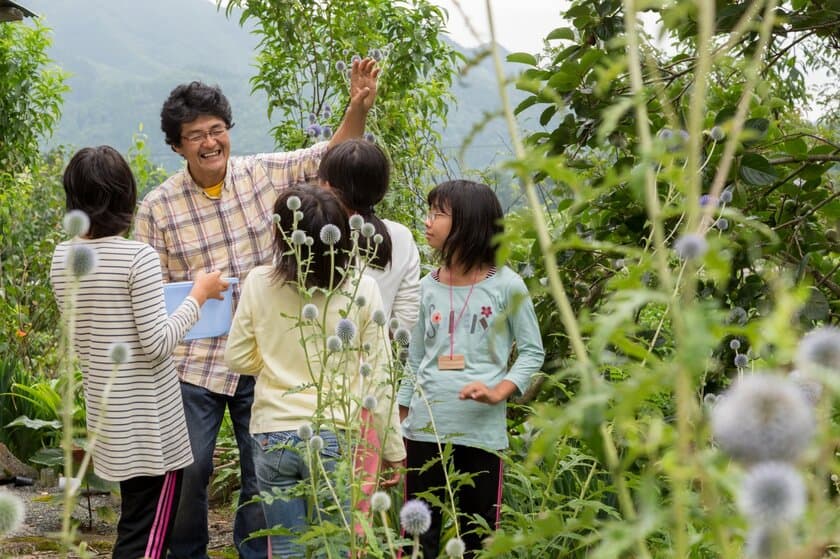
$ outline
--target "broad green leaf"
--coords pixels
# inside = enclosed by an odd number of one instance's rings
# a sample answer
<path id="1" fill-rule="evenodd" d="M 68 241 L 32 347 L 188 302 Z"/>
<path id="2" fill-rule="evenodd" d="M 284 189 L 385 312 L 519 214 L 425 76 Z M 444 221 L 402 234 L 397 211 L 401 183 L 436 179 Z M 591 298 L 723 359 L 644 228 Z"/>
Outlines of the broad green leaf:
<path id="1" fill-rule="evenodd" d="M 546 38 L 548 40 L 561 40 L 559 39 L 575 40 L 575 35 L 573 30 L 568 28 L 556 28 L 549 33 Z"/>
<path id="2" fill-rule="evenodd" d="M 47 421 L 49 420 L 33 419 L 26 416 L 21 416 L 6 425 L 6 427 L 22 426 L 29 429 L 38 430 L 45 428 L 55 429 L 56 430 L 61 428 L 61 421 L 55 420 Z"/>
<path id="3" fill-rule="evenodd" d="M 531 54 L 523 52 L 510 53 L 506 58 L 507 62 L 511 62 L 525 64 L 532 66 L 536 66 L 537 62 L 536 58 Z"/>
<path id="4" fill-rule="evenodd" d="M 763 186 L 770 185 L 778 179 L 778 174 L 776 170 L 763 156 L 752 153 L 746 153 L 741 158 L 739 170 L 739 176 L 748 184 L 756 186 Z"/>

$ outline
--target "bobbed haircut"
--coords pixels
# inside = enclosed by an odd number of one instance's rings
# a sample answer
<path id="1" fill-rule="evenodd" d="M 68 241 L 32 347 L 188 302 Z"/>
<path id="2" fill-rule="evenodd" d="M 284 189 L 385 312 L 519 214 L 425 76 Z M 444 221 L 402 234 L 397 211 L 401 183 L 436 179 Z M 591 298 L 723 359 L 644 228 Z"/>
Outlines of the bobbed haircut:
<path id="1" fill-rule="evenodd" d="M 316 287 L 328 289 L 337 287 L 343 278 L 340 271 L 332 273 L 335 283 L 331 287 L 330 280 L 333 265 L 336 270 L 347 270 L 352 243 L 347 215 L 339 199 L 331 190 L 312 185 L 289 187 L 283 190 L 276 200 L 274 207 L 275 220 L 274 245 L 274 271 L 272 275 L 276 281 L 293 282 L 298 280 L 298 264 L 293 250 L 297 247 L 292 244 L 292 236 L 295 229 L 294 220 L 294 211 L 288 208 L 287 201 L 294 195 L 301 201 L 299 210 L 304 215 L 297 223 L 297 229 L 312 237 L 314 242 L 311 247 L 304 244 L 299 245 L 302 263 L 309 262 L 304 280 L 304 288 Z M 333 245 L 335 254 L 331 261 L 330 248 L 321 238 L 321 229 L 329 223 L 337 227 L 340 233 L 340 239 Z"/>
<path id="2" fill-rule="evenodd" d="M 363 139 L 351 139 L 332 146 L 322 158 L 318 171 L 319 179 L 328 183 L 337 193 L 349 212 L 358 214 L 374 225 L 376 232 L 382 235 L 383 241 L 376 249 L 376 256 L 370 263 L 375 266 L 385 268 L 392 260 L 392 241 L 386 225 L 376 214 L 374 206 L 383 199 L 389 187 L 390 177 L 390 166 L 386 154 L 378 145 Z M 359 243 L 370 250 L 374 248 L 372 237 L 366 238 L 360 237 Z"/>
<path id="3" fill-rule="evenodd" d="M 120 235 L 128 231 L 132 223 L 137 200 L 137 192 L 136 181 L 128 164 L 119 152 L 107 145 L 84 148 L 75 153 L 68 164 L 63 175 L 63 185 L 65 192 L 67 210 L 81 210 L 88 215 L 90 222 L 88 237 L 93 239 L 115 235 Z"/>
<path id="4" fill-rule="evenodd" d="M 181 146 L 181 136 L 182 126 L 195 120 L 202 115 L 209 115 L 217 117 L 224 121 L 228 128 L 233 128 L 232 113 L 229 101 L 218 86 L 210 86 L 198 81 L 188 83 L 175 86 L 161 108 L 161 128 L 165 136 L 166 144 L 175 147 Z"/>
<path id="5" fill-rule="evenodd" d="M 482 265 L 495 265 L 498 243 L 495 237 L 503 232 L 503 213 L 499 200 L 488 185 L 466 180 L 454 180 L 440 183 L 427 194 L 428 207 L 448 211 L 451 216 L 451 230 L 440 251 L 439 257 L 448 269 L 457 263 L 466 271 L 474 270 Z"/>

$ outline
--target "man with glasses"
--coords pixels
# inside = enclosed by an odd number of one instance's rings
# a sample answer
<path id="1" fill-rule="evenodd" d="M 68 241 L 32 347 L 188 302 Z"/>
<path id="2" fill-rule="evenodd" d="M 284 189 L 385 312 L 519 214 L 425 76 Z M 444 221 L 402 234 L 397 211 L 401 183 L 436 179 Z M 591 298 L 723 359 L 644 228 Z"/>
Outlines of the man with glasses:
<path id="1" fill-rule="evenodd" d="M 330 145 L 363 135 L 367 115 L 376 97 L 376 80 L 379 70 L 372 59 L 353 62 L 350 80 L 350 101 L 342 121 L 332 139 L 298 151 L 231 157 L 229 131 L 233 126 L 230 104 L 219 88 L 196 82 L 177 86 L 163 105 L 160 122 L 167 144 L 186 160 L 186 166 L 144 197 L 136 216 L 134 237 L 153 246 L 158 251 L 165 283 L 192 280 L 191 271 L 220 269 L 226 277 L 243 279 L 252 268 L 271 262 L 273 226 L 271 212 L 278 193 L 288 186 L 316 180 L 320 159 Z M 254 376 L 240 376 L 226 367 L 223 358 L 226 336 L 185 341 L 175 351 L 188 430 L 195 462 L 185 470 L 181 496 L 170 545 L 170 559 L 206 559 L 208 542 L 207 497 L 216 440 L 227 407 L 240 453 L 241 491 L 233 529 L 234 542 L 242 559 L 266 558 L 266 537 L 243 541 L 251 533 L 266 526 L 260 503 L 241 506 L 258 494 L 249 426 L 255 381 Z M 238 285 L 233 285 L 234 301 L 238 301 Z"/>

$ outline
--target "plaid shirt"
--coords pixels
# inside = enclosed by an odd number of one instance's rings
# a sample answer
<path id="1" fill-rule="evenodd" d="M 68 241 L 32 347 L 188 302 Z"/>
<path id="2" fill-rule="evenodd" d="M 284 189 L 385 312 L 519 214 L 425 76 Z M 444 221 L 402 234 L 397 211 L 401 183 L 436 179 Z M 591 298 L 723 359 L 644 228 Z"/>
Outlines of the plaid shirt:
<path id="1" fill-rule="evenodd" d="M 233 287 L 234 306 L 239 300 L 239 286 L 250 270 L 257 266 L 271 263 L 273 254 L 273 237 L 272 218 L 274 202 L 280 191 L 288 186 L 316 180 L 319 162 L 327 147 L 327 143 L 320 143 L 310 148 L 287 153 L 265 154 L 230 158 L 220 199 L 209 199 L 184 168 L 145 196 L 135 218 L 134 239 L 151 244 L 159 254 L 164 282 L 189 281 L 196 270 L 221 270 L 224 277 L 237 277 L 241 282 Z M 174 356 L 181 380 L 221 394 L 233 395 L 240 376 L 227 368 L 224 362 L 224 351 L 227 335 L 184 342 L 177 346 Z"/>

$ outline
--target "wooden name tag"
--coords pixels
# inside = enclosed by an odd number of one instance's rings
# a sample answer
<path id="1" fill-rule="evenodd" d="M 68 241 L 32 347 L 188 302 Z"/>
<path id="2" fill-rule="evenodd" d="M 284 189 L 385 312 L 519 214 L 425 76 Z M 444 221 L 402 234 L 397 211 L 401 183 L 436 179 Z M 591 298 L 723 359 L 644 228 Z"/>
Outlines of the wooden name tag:
<path id="1" fill-rule="evenodd" d="M 451 356 L 447 355 L 439 356 L 438 365 L 439 370 L 463 370 L 465 367 L 465 360 L 463 355 L 455 354 Z"/>

